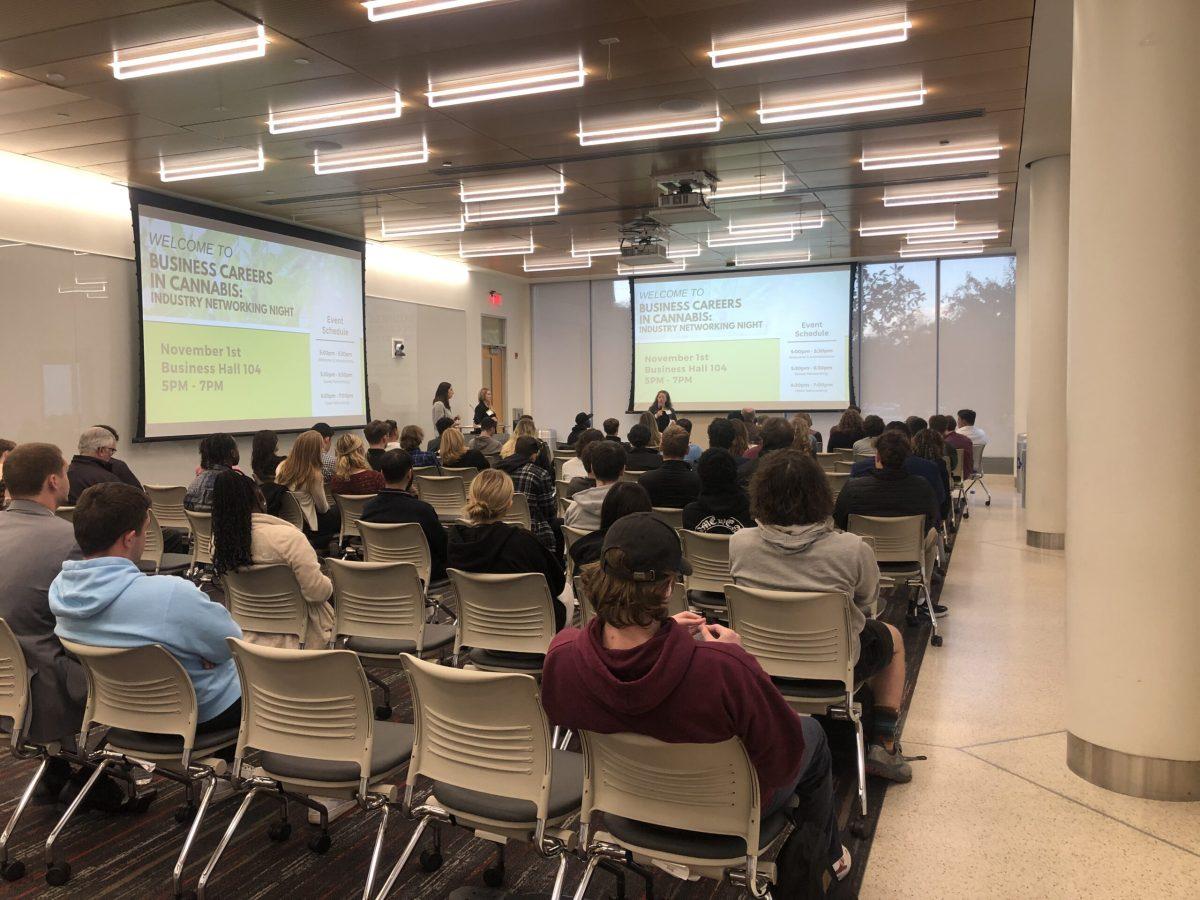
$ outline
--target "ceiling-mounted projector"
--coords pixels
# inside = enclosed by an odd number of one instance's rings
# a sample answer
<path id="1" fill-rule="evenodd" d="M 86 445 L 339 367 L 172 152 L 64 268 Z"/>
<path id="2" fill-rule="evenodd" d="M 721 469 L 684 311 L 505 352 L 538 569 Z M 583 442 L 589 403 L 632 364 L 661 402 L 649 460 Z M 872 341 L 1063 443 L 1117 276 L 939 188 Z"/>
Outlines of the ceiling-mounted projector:
<path id="1" fill-rule="evenodd" d="M 642 266 L 661 265 L 673 262 L 666 256 L 665 229 L 655 218 L 644 217 L 623 224 L 620 229 L 620 262 L 627 266 Z"/>
<path id="2" fill-rule="evenodd" d="M 713 221 L 719 218 L 708 206 L 706 194 L 712 190 L 716 179 L 711 173 L 701 170 L 687 172 L 653 176 L 654 182 L 660 193 L 655 208 L 646 214 L 661 224 L 670 225 Z"/>

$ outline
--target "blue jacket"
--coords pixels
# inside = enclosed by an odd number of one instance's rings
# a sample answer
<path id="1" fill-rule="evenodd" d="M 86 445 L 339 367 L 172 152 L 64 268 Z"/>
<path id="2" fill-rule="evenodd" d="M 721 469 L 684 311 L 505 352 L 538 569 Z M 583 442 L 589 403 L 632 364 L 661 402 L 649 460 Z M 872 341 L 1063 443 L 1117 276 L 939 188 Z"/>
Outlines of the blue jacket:
<path id="1" fill-rule="evenodd" d="M 49 589 L 49 605 L 57 620 L 55 631 L 59 637 L 89 645 L 108 647 L 136 647 L 158 643 L 180 661 L 194 685 L 198 704 L 198 722 L 206 722 L 228 709 L 242 696 L 237 671 L 225 638 L 243 636 L 227 610 L 185 579 L 172 576 L 153 576 L 142 573 L 132 561 L 117 557 L 100 557 L 86 560 L 67 560 Z"/>

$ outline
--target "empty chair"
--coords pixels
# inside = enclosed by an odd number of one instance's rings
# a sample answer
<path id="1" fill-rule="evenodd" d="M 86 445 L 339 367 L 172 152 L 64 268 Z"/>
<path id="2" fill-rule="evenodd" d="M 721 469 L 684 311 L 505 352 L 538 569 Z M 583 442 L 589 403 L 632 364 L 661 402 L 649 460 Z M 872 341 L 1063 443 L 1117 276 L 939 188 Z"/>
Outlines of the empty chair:
<path id="1" fill-rule="evenodd" d="M 212 551 L 212 518 L 211 513 L 184 510 L 193 536 L 191 548 L 190 564 L 188 572 L 190 577 L 195 577 L 202 568 L 211 568 L 213 562 Z"/>
<path id="2" fill-rule="evenodd" d="M 279 517 L 303 532 L 306 524 L 305 516 L 297 495 L 287 490 L 280 495 Z"/>
<path id="3" fill-rule="evenodd" d="M 848 472 L 826 472 L 826 476 L 832 495 L 835 500 L 846 483 L 850 476 Z"/>
<path id="4" fill-rule="evenodd" d="M 456 476 L 463 479 L 464 489 L 468 490 L 472 482 L 477 475 L 479 470 L 474 467 L 456 467 L 442 466 L 442 473 L 447 476 Z"/>
<path id="5" fill-rule="evenodd" d="M 978 444 L 972 443 L 973 455 L 973 472 L 964 489 L 964 493 L 973 493 L 976 484 L 984 489 L 986 496 L 985 506 L 990 506 L 991 500 L 990 492 L 984 480 L 983 458 L 987 443 Z"/>
<path id="6" fill-rule="evenodd" d="M 187 487 L 180 485 L 153 485 L 147 484 L 143 486 L 150 501 L 152 510 L 163 528 L 190 530 L 190 524 L 185 512 L 183 502 Z"/>
<path id="7" fill-rule="evenodd" d="M 545 654 L 555 633 L 555 616 L 553 600 L 544 575 L 540 573 L 498 574 L 471 573 L 449 568 L 448 573 L 458 599 L 458 629 L 454 646 L 455 661 L 459 661 L 463 647 L 471 648 L 466 659 L 477 668 L 494 671 L 518 671 L 540 674 Z"/>
<path id="8" fill-rule="evenodd" d="M 252 565 L 224 575 L 224 587 L 226 600 L 231 616 L 244 631 L 289 635 L 294 635 L 303 648 L 308 637 L 308 615 L 307 604 L 292 569 L 287 564 Z"/>
<path id="9" fill-rule="evenodd" d="M 682 508 L 660 507 L 653 507 L 652 511 L 655 516 L 674 529 L 679 530 L 683 528 L 682 512 Z"/>
<path id="10" fill-rule="evenodd" d="M 422 475 L 414 478 L 414 484 L 419 498 L 433 507 L 442 521 L 456 521 L 462 517 L 466 501 L 466 492 L 463 479 L 456 476 L 430 476 Z"/>
<path id="11" fill-rule="evenodd" d="M 894 584 L 907 583 L 916 584 L 924 595 L 932 629 L 930 642 L 935 646 L 942 646 L 943 640 L 938 630 L 931 590 L 931 574 L 925 544 L 925 516 L 879 517 L 850 514 L 847 529 L 852 533 L 871 538 L 882 578 Z"/>
<path id="12" fill-rule="evenodd" d="M 829 472 L 833 472 L 837 471 L 836 466 L 837 461 L 841 458 L 837 451 L 829 453 L 821 453 L 813 454 L 824 471 Z"/>
<path id="13" fill-rule="evenodd" d="M 169 554 L 165 552 L 164 535 L 155 514 L 152 509 L 148 515 L 145 546 L 141 560 L 141 567 L 155 573 L 164 572 L 172 574 L 186 570 L 190 564 L 190 557 L 182 554 Z"/>
<path id="14" fill-rule="evenodd" d="M 729 535 L 705 533 L 683 530 L 679 532 L 682 541 L 684 557 L 692 564 L 693 573 L 684 577 L 684 585 L 688 593 L 689 602 L 706 611 L 720 613 L 724 611 L 724 587 L 733 581 L 730 571 L 729 552 Z"/>
<path id="15" fill-rule="evenodd" d="M 561 898 L 573 832 L 566 825 L 581 807 L 583 786 L 582 756 L 553 748 L 551 729 L 540 703 L 537 682 L 527 675 L 466 671 L 433 665 L 406 654 L 404 661 L 412 692 L 417 736 L 407 777 L 403 806 L 418 822 L 416 830 L 377 896 L 381 900 L 388 895 L 428 825 L 434 825 L 434 848 L 421 854 L 422 868 L 430 872 L 441 864 L 439 824 L 452 823 L 499 845 L 497 861 L 483 873 L 487 885 L 499 888 L 504 878 L 504 849 L 508 839 L 530 843 L 542 857 L 557 860 L 557 874 L 550 897 Z M 412 807 L 417 779 L 432 781 L 430 794 L 420 806 Z"/>
<path id="16" fill-rule="evenodd" d="M 339 543 L 344 546 L 348 539 L 360 537 L 357 525 L 368 502 L 376 496 L 375 494 L 355 495 L 335 494 L 335 499 L 340 515 L 340 522 Z"/>
<path id="17" fill-rule="evenodd" d="M 518 492 L 513 495 L 512 504 L 502 520 L 506 523 L 528 529 L 532 529 L 531 516 L 527 498 L 525 494 Z"/>
<path id="18" fill-rule="evenodd" d="M 55 511 L 55 515 L 68 522 L 73 522 L 73 518 L 75 509 L 74 505 L 59 505 Z"/>
<path id="19" fill-rule="evenodd" d="M 585 760 L 583 804 L 580 815 L 580 849 L 589 863 L 573 897 L 583 900 L 597 864 L 656 864 L 679 879 L 706 878 L 735 881 L 755 897 L 766 897 L 775 876 L 775 863 L 760 861 L 760 856 L 786 829 L 790 821 L 783 810 L 762 821 L 758 777 L 741 741 L 735 738 L 717 743 L 665 743 L 649 737 L 626 733 L 605 735 L 584 731 L 581 735 Z M 598 812 L 604 814 L 603 827 L 593 820 Z"/>
<path id="20" fill-rule="evenodd" d="M 201 900 L 224 851 L 254 798 L 262 793 L 280 803 L 280 818 L 267 831 L 272 840 L 285 840 L 292 830 L 287 818 L 289 799 L 319 813 L 320 833 L 308 843 L 310 850 L 321 855 L 331 846 L 327 809 L 312 797 L 355 799 L 363 810 L 382 812 L 362 896 L 370 898 L 380 857 L 396 780 L 410 758 L 415 734 L 412 725 L 373 720 L 370 688 L 357 656 L 349 650 L 302 651 L 262 647 L 229 638 L 243 691 L 243 713 L 233 769 L 235 785 L 248 791 L 201 876 L 198 895 Z M 251 750 L 261 751 L 250 776 L 242 778 L 244 761 Z"/>
<path id="21" fill-rule="evenodd" d="M 190 850 L 212 796 L 218 775 L 224 774 L 225 762 L 211 755 L 236 744 L 236 727 L 197 735 L 198 710 L 194 687 L 181 663 L 158 644 L 132 648 L 95 647 L 61 639 L 65 649 L 80 660 L 87 681 L 88 693 L 77 746 L 84 747 L 93 724 L 108 727 L 105 747 L 88 753 L 87 758 L 96 768 L 51 833 L 46 843 L 47 883 L 62 886 L 71 878 L 71 864 L 56 859 L 55 843 L 92 787 L 110 764 L 123 764 L 128 757 L 153 763 L 153 773 L 185 786 L 185 806 L 177 820 L 192 822 L 173 870 L 174 896 L 182 896 L 182 875 Z M 200 785 L 204 787 L 197 807 L 195 793 Z"/>
<path id="22" fill-rule="evenodd" d="M 438 476 L 443 473 L 438 465 L 432 465 L 430 466 L 417 466 L 412 469 L 414 478 L 421 476 Z"/>

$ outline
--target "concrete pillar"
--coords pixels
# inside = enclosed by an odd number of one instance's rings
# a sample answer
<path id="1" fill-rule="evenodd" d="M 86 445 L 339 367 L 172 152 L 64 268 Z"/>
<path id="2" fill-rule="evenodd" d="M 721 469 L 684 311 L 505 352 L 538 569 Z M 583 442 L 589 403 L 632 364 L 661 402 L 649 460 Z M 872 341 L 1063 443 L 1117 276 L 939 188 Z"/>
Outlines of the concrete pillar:
<path id="1" fill-rule="evenodd" d="M 1120 792 L 1153 799 L 1200 800 L 1200 549 L 1200 466 L 1195 459 L 1200 443 L 1200 289 L 1195 250 L 1200 228 L 1200 179 L 1194 163 L 1200 140 L 1200 106 L 1194 93 L 1200 81 L 1200 4 L 1194 0 L 1075 0 L 1071 158 L 1067 408 L 1071 471 L 1067 486 L 1067 694 L 1068 766 L 1086 780 Z"/>
<path id="2" fill-rule="evenodd" d="M 1027 416 L 1028 442 L 1026 478 L 1026 506 L 1027 544 L 1048 549 L 1063 549 L 1066 527 L 1067 437 L 1066 415 L 1067 385 L 1067 301 L 1068 281 L 1069 157 L 1062 154 L 1030 162 L 1028 277 L 1028 301 L 1030 305 L 1030 349 Z"/>

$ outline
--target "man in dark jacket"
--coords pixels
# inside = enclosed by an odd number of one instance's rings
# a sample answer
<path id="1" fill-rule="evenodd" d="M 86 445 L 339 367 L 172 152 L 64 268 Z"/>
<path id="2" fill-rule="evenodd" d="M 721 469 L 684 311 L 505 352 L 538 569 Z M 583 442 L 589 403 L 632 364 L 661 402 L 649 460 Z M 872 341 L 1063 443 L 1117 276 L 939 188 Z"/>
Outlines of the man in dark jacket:
<path id="1" fill-rule="evenodd" d="M 118 444 L 117 435 L 109 426 L 91 426 L 81 434 L 78 445 L 78 453 L 72 458 L 68 470 L 70 485 L 68 504 L 74 505 L 83 491 L 94 484 L 113 482 L 125 483 L 141 489 L 142 485 L 124 462 L 114 457 Z"/>
<path id="2" fill-rule="evenodd" d="M 361 519 L 370 523 L 396 524 L 401 523 L 415 523 L 420 525 L 428 543 L 431 557 L 431 581 L 439 581 L 446 578 L 447 553 L 447 537 L 436 512 L 431 505 L 418 499 L 409 492 L 413 479 L 411 456 L 404 450 L 386 451 L 381 460 L 380 470 L 384 476 L 387 487 L 366 504 Z"/>
<path id="3" fill-rule="evenodd" d="M 628 433 L 629 447 L 627 453 L 626 469 L 631 472 L 640 472 L 655 469 L 662 465 L 662 458 L 657 449 L 648 447 L 650 440 L 650 430 L 645 426 L 639 424 L 632 427 Z"/>
<path id="4" fill-rule="evenodd" d="M 689 436 L 685 429 L 672 424 L 663 435 L 661 443 L 662 465 L 641 475 L 638 480 L 648 493 L 653 506 L 680 509 L 696 499 L 700 491 L 700 478 L 684 458 L 688 452 Z"/>
<path id="5" fill-rule="evenodd" d="M 697 472 L 701 485 L 701 490 L 696 500 L 683 508 L 683 528 L 694 531 L 719 534 L 732 534 L 742 528 L 752 528 L 756 526 L 750 511 L 749 494 L 738 485 L 738 469 L 736 461 L 727 450 L 720 448 L 709 448 L 701 456 L 697 466 Z"/>
<path id="6" fill-rule="evenodd" d="M 929 483 L 933 490 L 939 511 L 948 500 L 938 465 L 931 460 L 912 455 L 910 442 L 908 453 L 904 460 L 902 469 L 909 474 L 919 476 Z M 870 458 L 856 460 L 852 465 L 850 475 L 852 480 L 867 475 L 876 467 L 876 461 Z M 884 431 L 908 435 L 898 427 L 907 423 L 889 423 L 889 426 Z M 941 519 L 940 512 L 936 521 Z"/>
<path id="7" fill-rule="evenodd" d="M 774 417 L 766 420 L 761 429 L 761 449 L 758 455 L 739 467 L 739 484 L 745 488 L 749 485 L 750 481 L 757 470 L 763 457 L 767 456 L 770 452 L 791 447 L 794 439 L 794 431 L 790 423 L 780 417 Z"/>

